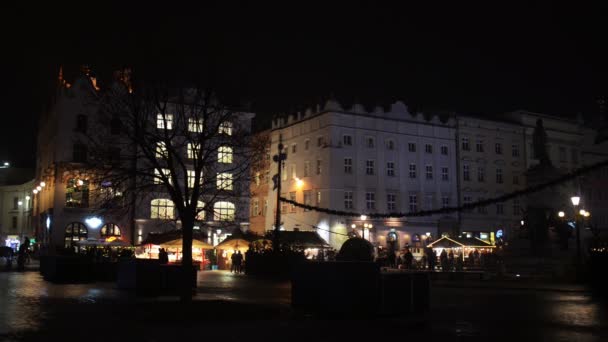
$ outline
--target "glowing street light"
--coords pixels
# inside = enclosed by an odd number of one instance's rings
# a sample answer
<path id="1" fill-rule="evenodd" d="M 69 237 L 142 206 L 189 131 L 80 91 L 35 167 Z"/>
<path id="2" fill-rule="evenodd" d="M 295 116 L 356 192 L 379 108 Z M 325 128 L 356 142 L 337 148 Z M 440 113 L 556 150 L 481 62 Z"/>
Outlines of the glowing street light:
<path id="1" fill-rule="evenodd" d="M 43 180 L 40 184 L 41 187 L 45 187 L 46 185 L 46 184 Z"/>
<path id="2" fill-rule="evenodd" d="M 42 189 L 42 187 L 41 186 L 37 186 L 36 189 L 37 191 L 41 191 Z"/>
<path id="3" fill-rule="evenodd" d="M 296 180 L 296 186 L 299 188 L 301 188 L 304 184 L 303 180 L 298 178 L 294 179 Z"/>
<path id="4" fill-rule="evenodd" d="M 571 196 L 571 201 L 574 206 L 578 206 L 580 202 L 580 197 L 578 196 L 573 196 L 572 198 Z"/>
<path id="5" fill-rule="evenodd" d="M 360 218 L 363 222 L 364 221 L 367 219 L 367 216 L 365 215 L 361 215 Z"/>
<path id="6" fill-rule="evenodd" d="M 590 216 L 590 212 L 589 211 L 585 211 L 584 217 L 585 215 L 585 217 L 589 217 Z"/>
<path id="7" fill-rule="evenodd" d="M 33 194 L 37 194 L 38 192 L 37 188 L 36 190 L 35 188 L 33 191 Z"/>
<path id="8" fill-rule="evenodd" d="M 586 212 L 586 210 L 582 209 L 580 211 L 579 209 L 579 213 L 581 216 L 585 216 Z"/>

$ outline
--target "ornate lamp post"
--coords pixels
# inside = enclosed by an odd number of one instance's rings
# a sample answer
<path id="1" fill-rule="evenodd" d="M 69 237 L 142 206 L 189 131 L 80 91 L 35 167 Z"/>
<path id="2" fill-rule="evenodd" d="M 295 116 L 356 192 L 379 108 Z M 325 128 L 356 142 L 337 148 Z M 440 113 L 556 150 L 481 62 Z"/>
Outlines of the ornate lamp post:
<path id="1" fill-rule="evenodd" d="M 580 225 L 578 221 L 578 217 L 576 215 L 577 212 L 576 209 L 580 202 L 580 197 L 578 196 L 571 196 L 571 201 L 573 205 L 574 211 L 575 224 L 576 232 L 576 237 L 577 259 L 577 263 L 579 267 L 581 263 L 580 239 Z"/>

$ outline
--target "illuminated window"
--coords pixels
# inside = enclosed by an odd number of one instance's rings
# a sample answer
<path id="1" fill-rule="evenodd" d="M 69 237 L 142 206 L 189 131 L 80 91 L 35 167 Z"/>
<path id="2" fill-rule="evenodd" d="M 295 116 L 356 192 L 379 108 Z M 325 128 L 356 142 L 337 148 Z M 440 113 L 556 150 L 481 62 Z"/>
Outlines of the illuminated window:
<path id="1" fill-rule="evenodd" d="M 100 236 L 103 237 L 113 237 L 111 236 L 120 237 L 121 235 L 121 231 L 119 227 L 115 224 L 111 223 L 107 223 L 101 228 L 100 232 Z"/>
<path id="2" fill-rule="evenodd" d="M 251 215 L 252 217 L 260 215 L 259 214 L 259 200 L 258 198 L 254 198 L 252 201 L 251 210 Z"/>
<path id="3" fill-rule="evenodd" d="M 68 179 L 66 190 L 66 207 L 83 208 L 87 208 L 89 205 L 89 180 L 82 180 L 74 178 Z"/>
<path id="4" fill-rule="evenodd" d="M 230 173 L 218 173 L 217 176 L 217 189 L 224 190 L 233 190 L 233 181 L 232 174 Z"/>
<path id="5" fill-rule="evenodd" d="M 205 218 L 205 209 L 204 211 L 205 206 L 204 202 L 200 201 L 197 201 L 197 211 L 196 220 L 203 221 Z"/>
<path id="6" fill-rule="evenodd" d="M 196 179 L 194 170 L 187 170 L 187 183 L 189 188 L 193 189 L 195 186 L 195 179 Z M 201 185 L 202 181 L 202 177 L 199 177 L 199 186 Z"/>
<path id="7" fill-rule="evenodd" d="M 192 143 L 188 143 L 187 146 L 187 155 L 188 159 L 197 159 L 198 149 L 198 148 L 197 144 Z"/>
<path id="8" fill-rule="evenodd" d="M 234 221 L 235 217 L 235 206 L 233 203 L 225 201 L 219 201 L 214 204 L 214 221 Z"/>
<path id="9" fill-rule="evenodd" d="M 174 219 L 174 204 L 171 200 L 167 199 L 155 199 L 151 201 L 151 219 Z"/>
<path id="10" fill-rule="evenodd" d="M 296 192 L 290 192 L 289 194 L 289 198 L 290 200 L 295 202 L 296 200 Z M 291 214 L 296 212 L 296 208 L 295 205 L 290 203 L 289 206 Z"/>
<path id="11" fill-rule="evenodd" d="M 221 123 L 219 127 L 219 134 L 221 134 L 232 135 L 233 127 L 233 126 L 232 122 L 228 121 L 225 121 Z"/>
<path id="12" fill-rule="evenodd" d="M 173 184 L 172 183 L 171 177 L 169 169 L 166 169 L 162 168 L 164 169 L 155 169 L 154 172 L 155 175 L 154 180 L 154 184 L 162 184 L 164 183 L 163 176 L 165 176 L 166 177 L 169 184 Z"/>
<path id="13" fill-rule="evenodd" d="M 67 248 L 73 247 L 75 242 L 81 240 L 86 240 L 88 236 L 88 231 L 86 227 L 83 223 L 77 222 L 67 224 L 64 237 L 65 245 L 63 245 Z"/>
<path id="14" fill-rule="evenodd" d="M 172 130 L 173 116 L 172 114 L 159 114 L 161 113 L 157 114 L 157 128 L 160 129 L 165 129 Z"/>
<path id="15" fill-rule="evenodd" d="M 221 163 L 232 163 L 233 159 L 233 151 L 232 147 L 224 146 L 220 146 L 218 149 L 218 162 Z"/>
<path id="16" fill-rule="evenodd" d="M 168 156 L 168 154 L 165 142 L 157 142 L 156 149 L 156 158 L 167 158 Z"/>
<path id="17" fill-rule="evenodd" d="M 203 119 L 189 118 L 188 121 L 188 131 L 191 132 L 199 133 L 203 132 Z"/>

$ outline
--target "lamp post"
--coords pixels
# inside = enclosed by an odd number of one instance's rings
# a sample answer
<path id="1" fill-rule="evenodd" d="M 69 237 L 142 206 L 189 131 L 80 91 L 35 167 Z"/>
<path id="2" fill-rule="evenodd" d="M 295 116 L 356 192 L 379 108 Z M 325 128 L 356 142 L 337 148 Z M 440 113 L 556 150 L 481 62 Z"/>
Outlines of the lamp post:
<path id="1" fill-rule="evenodd" d="M 577 213 L 576 208 L 579 205 L 580 201 L 580 197 L 578 196 L 571 196 L 571 201 L 573 205 L 574 211 L 574 215 L 576 231 L 576 237 L 577 259 L 577 266 L 581 267 L 580 266 L 581 261 L 580 240 L 580 225 L 578 221 Z"/>

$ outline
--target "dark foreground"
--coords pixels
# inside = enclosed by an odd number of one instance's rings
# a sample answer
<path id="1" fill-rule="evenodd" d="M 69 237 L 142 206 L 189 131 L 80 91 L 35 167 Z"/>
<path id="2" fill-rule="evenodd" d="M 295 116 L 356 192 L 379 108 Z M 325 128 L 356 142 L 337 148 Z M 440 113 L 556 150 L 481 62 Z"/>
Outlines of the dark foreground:
<path id="1" fill-rule="evenodd" d="M 606 307 L 584 288 L 573 286 L 544 285 L 516 282 L 491 283 L 485 282 L 451 282 L 433 283 L 431 310 L 426 316 L 365 318 L 353 317 L 315 317 L 293 312 L 289 307 L 290 293 L 289 284 L 250 278 L 218 271 L 204 272 L 199 277 L 199 290 L 194 302 L 186 308 L 170 297 L 150 298 L 138 297 L 116 290 L 112 283 L 73 285 L 56 285 L 43 281 L 37 272 L 12 273 L 0 273 L 0 341 L 191 341 L 215 339 L 219 341 L 254 340 L 315 341 L 362 340 L 379 341 L 391 338 L 402 340 L 417 338 L 421 341 L 458 341 L 463 340 L 508 341 L 599 341 L 608 339 L 608 319 Z"/>

